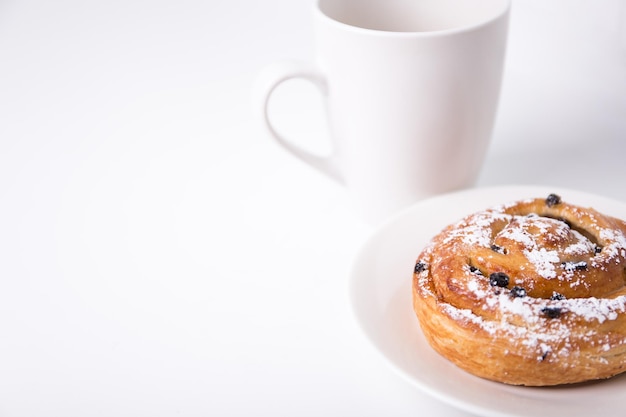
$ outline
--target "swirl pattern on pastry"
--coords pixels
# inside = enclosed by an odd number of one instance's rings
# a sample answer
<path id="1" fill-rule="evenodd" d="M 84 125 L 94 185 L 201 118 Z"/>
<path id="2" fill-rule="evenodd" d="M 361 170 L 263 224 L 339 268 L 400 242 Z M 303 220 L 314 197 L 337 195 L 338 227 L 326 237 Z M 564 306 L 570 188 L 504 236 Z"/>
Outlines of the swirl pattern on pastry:
<path id="1" fill-rule="evenodd" d="M 515 385 L 541 386 L 574 383 L 610 377 L 626 371 L 626 222 L 600 213 L 593 209 L 580 207 L 562 202 L 560 197 L 552 194 L 546 199 L 525 200 L 475 213 L 448 227 L 435 237 L 417 258 L 413 278 L 413 305 L 426 339 L 435 350 L 461 368 L 480 377 Z"/>

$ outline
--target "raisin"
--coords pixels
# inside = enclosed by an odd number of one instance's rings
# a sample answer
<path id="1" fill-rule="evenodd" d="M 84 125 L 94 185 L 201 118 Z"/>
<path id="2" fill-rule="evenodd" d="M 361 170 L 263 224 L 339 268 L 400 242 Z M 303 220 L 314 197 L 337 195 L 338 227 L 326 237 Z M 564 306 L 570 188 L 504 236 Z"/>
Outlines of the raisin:
<path id="1" fill-rule="evenodd" d="M 553 207 L 553 206 L 561 203 L 561 197 L 555 194 L 550 194 L 546 199 L 545 201 L 547 206 L 549 207 Z"/>
<path id="2" fill-rule="evenodd" d="M 414 269 L 415 273 L 420 273 L 426 270 L 426 264 L 422 262 L 417 262 Z"/>
<path id="3" fill-rule="evenodd" d="M 582 261 L 578 262 L 562 262 L 561 265 L 567 272 L 578 271 L 582 271 L 587 270 L 588 266 L 586 262 L 585 261 Z"/>
<path id="4" fill-rule="evenodd" d="M 493 287 L 507 287 L 509 283 L 509 277 L 506 273 L 502 272 L 496 272 L 491 274 L 489 278 L 490 280 L 490 285 Z"/>
<path id="5" fill-rule="evenodd" d="M 546 307 L 541 310 L 541 311 L 545 316 L 552 319 L 561 317 L 561 308 L 555 307 Z"/>
<path id="6" fill-rule="evenodd" d="M 549 298 L 552 300 L 565 300 L 566 298 L 565 296 L 557 292 L 553 292 L 552 296 Z"/>
<path id="7" fill-rule="evenodd" d="M 490 248 L 494 251 L 502 254 L 506 254 L 506 250 L 500 246 L 496 245 L 497 244 L 492 244 Z"/>
<path id="8" fill-rule="evenodd" d="M 526 296 L 527 294 L 526 290 L 522 287 L 518 286 L 515 286 L 511 288 L 511 296 L 515 298 L 521 298 Z"/>
<path id="9" fill-rule="evenodd" d="M 483 275 L 481 271 L 477 268 L 471 265 L 469 267 L 470 272 L 479 275 Z"/>

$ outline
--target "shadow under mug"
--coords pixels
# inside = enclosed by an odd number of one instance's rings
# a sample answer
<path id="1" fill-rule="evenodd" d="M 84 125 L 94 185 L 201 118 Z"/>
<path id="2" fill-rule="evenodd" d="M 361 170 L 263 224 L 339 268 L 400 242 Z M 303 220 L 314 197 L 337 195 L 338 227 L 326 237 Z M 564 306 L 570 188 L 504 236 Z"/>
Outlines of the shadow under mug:
<path id="1" fill-rule="evenodd" d="M 260 77 L 260 110 L 265 129 L 275 140 L 292 154 L 345 185 L 360 216 L 369 223 L 377 223 L 400 209 L 426 197 L 471 186 L 476 180 L 490 141 L 498 105 L 507 37 L 510 0 L 372 0 L 365 2 L 357 0 L 318 0 L 314 11 L 315 63 L 283 62 L 267 67 Z M 324 98 L 331 135 L 332 153 L 327 157 L 318 157 L 280 135 L 268 115 L 268 104 L 275 87 L 292 78 L 306 79 L 318 87 Z"/>

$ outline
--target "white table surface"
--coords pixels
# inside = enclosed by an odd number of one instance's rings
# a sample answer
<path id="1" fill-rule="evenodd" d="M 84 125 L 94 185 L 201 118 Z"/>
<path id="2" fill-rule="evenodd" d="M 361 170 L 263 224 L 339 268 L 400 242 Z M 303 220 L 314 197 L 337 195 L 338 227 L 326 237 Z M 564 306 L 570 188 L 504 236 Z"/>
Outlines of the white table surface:
<path id="1" fill-rule="evenodd" d="M 312 59 L 310 0 L 152 1 L 0 0 L 0 417 L 37 416 L 417 416 L 468 416 L 465 412 L 430 398 L 394 374 L 360 333 L 351 314 L 346 286 L 353 256 L 372 229 L 355 219 L 342 188 L 280 150 L 256 124 L 251 95 L 256 75 L 268 63 L 287 58 Z M 619 20 L 621 0 L 587 1 L 515 1 L 501 108 L 492 145 L 477 185 L 534 184 L 568 187 L 626 201 L 626 54 Z M 310 87 L 293 82 L 277 93 L 272 112 L 285 130 L 315 148 L 324 134 L 320 105 Z"/>

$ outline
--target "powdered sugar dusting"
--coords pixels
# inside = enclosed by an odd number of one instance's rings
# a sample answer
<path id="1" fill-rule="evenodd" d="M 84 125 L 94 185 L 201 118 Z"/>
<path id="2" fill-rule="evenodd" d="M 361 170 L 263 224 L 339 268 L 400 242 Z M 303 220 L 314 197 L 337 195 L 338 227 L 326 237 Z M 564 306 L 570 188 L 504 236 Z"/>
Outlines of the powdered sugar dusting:
<path id="1" fill-rule="evenodd" d="M 534 265 L 538 274 L 544 278 L 548 279 L 552 279 L 556 277 L 556 271 L 555 266 L 559 261 L 558 252 L 546 250 L 545 248 L 535 249 L 534 248 L 530 250 L 526 250 L 523 252 L 528 260 Z"/>
<path id="2" fill-rule="evenodd" d="M 560 355 L 569 355 L 574 349 L 572 345 L 576 339 L 591 340 L 597 336 L 592 326 L 587 329 L 575 334 L 571 322 L 579 320 L 589 323 L 601 323 L 618 319 L 619 315 L 626 312 L 626 296 L 620 296 L 613 299 L 586 298 L 555 301 L 528 297 L 520 298 L 511 297 L 507 291 L 499 293 L 494 292 L 488 293 L 479 289 L 477 285 L 467 286 L 470 291 L 476 291 L 476 295 L 482 296 L 487 307 L 498 312 L 496 319 L 484 319 L 480 313 L 476 313 L 469 309 L 461 309 L 447 303 L 440 303 L 442 310 L 454 320 L 468 322 L 478 326 L 492 336 L 498 335 L 519 340 L 524 346 L 537 350 L 537 360 L 544 360 L 547 352 Z M 560 309 L 566 320 L 548 318 L 541 312 L 548 307 Z M 603 350 L 610 350 L 611 345 L 605 340 Z M 552 346 L 560 346 L 558 352 L 554 352 Z M 626 343 L 625 339 L 620 343 Z"/>
<path id="3" fill-rule="evenodd" d="M 615 320 L 618 318 L 618 314 L 626 312 L 626 296 L 622 295 L 613 299 L 597 298 L 593 297 L 576 299 L 569 300 L 569 302 L 565 304 L 567 309 L 573 314 L 581 317 L 588 322 L 595 321 L 602 323 L 607 320 Z"/>
<path id="4" fill-rule="evenodd" d="M 492 238 L 491 233 L 491 226 L 498 221 L 510 221 L 511 216 L 497 211 L 491 211 L 493 212 L 478 213 L 470 224 L 466 219 L 459 222 L 444 243 L 454 240 L 460 237 L 465 244 L 485 247 L 489 247 Z"/>
<path id="5" fill-rule="evenodd" d="M 605 251 L 609 257 L 616 257 L 620 256 L 620 252 L 624 253 L 623 252 L 626 247 L 626 236 L 622 233 L 618 231 L 610 229 L 601 229 L 599 233 L 600 238 L 613 243 L 605 247 Z"/>
<path id="6" fill-rule="evenodd" d="M 474 257 L 463 255 L 477 264 L 465 266 L 451 273 L 460 275 L 446 277 L 455 286 L 464 286 L 463 296 L 480 302 L 465 302 L 464 307 L 458 307 L 433 293 L 429 281 L 429 270 L 419 273 L 418 281 L 422 291 L 431 293 L 441 310 L 454 320 L 474 325 L 496 338 L 503 337 L 522 341 L 523 346 L 532 350 L 538 361 L 550 360 L 554 356 L 578 354 L 576 344 L 580 341 L 594 342 L 601 351 L 610 351 L 612 346 L 626 344 L 626 336 L 613 333 L 596 334 L 601 324 L 625 318 L 626 310 L 626 288 L 606 298 L 592 296 L 564 298 L 541 298 L 527 295 L 526 291 L 520 296 L 509 288 L 490 287 L 489 273 L 499 271 L 480 271 L 475 267 L 484 264 L 493 265 L 498 263 L 492 259 L 512 255 L 498 245 L 514 242 L 518 252 L 529 262 L 519 266 L 521 275 L 534 272 L 540 278 L 557 283 L 555 288 L 588 288 L 592 283 L 585 281 L 585 273 L 590 267 L 605 271 L 609 262 L 626 264 L 626 237 L 623 231 L 603 226 L 599 218 L 589 213 L 584 214 L 591 224 L 590 228 L 584 235 L 564 219 L 539 216 L 535 214 L 510 214 L 505 212 L 517 203 L 512 203 L 481 212 L 462 220 L 447 230 L 440 243 L 478 248 L 487 248 L 491 250 Z M 570 212 L 582 219 L 583 212 L 574 207 Z M 424 252 L 426 257 L 431 255 L 435 247 L 431 246 Z M 524 282 L 516 277 L 509 286 Z M 590 239 L 586 234 L 595 236 L 596 241 Z M 435 264 L 442 259 L 431 259 Z"/>
<path id="7" fill-rule="evenodd" d="M 572 244 L 564 249 L 564 253 L 568 255 L 581 255 L 587 253 L 593 252 L 596 248 L 594 244 L 590 240 L 586 238 L 576 230 L 572 230 L 571 233 L 578 238 L 577 242 Z"/>

